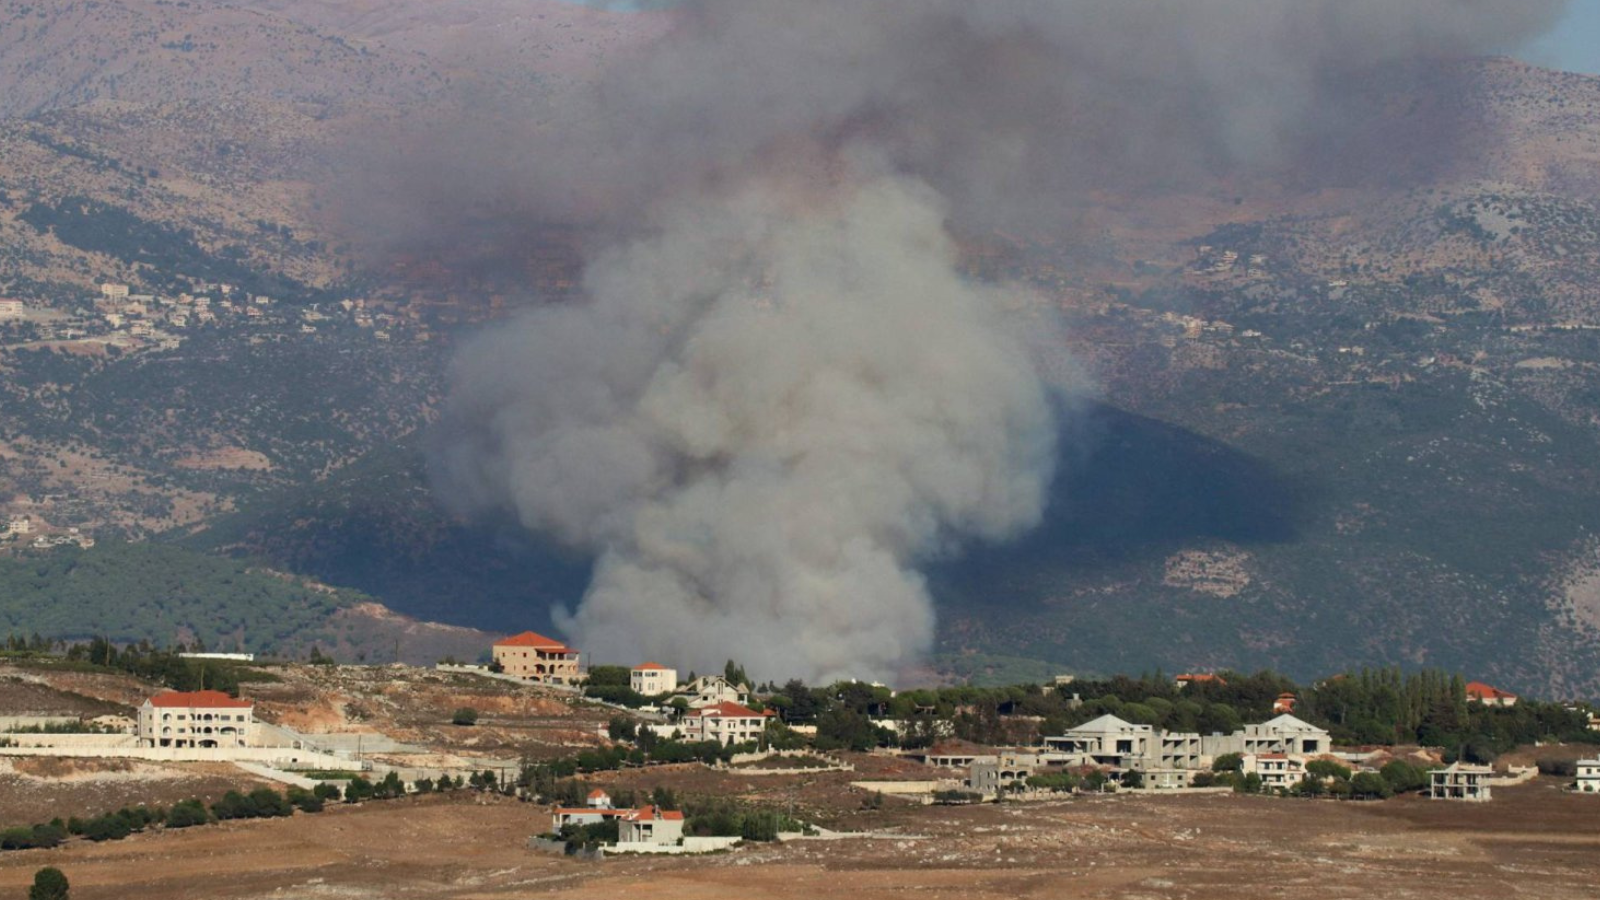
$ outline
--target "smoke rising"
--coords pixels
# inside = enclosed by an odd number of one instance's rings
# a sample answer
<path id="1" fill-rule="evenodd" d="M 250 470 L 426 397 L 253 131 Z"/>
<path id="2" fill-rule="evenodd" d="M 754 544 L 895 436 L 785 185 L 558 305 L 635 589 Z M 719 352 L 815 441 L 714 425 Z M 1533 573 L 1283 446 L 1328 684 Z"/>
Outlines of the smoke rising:
<path id="1" fill-rule="evenodd" d="M 617 238 L 587 265 L 584 303 L 539 308 L 480 337 L 460 353 L 435 455 L 440 491 L 463 509 L 510 508 L 526 525 L 598 554 L 594 584 L 563 624 L 579 644 L 612 661 L 652 656 L 704 668 L 735 654 L 763 676 L 886 677 L 930 649 L 935 618 L 917 564 L 972 539 L 1005 540 L 1037 522 L 1054 467 L 1058 412 L 1073 380 L 1045 365 L 1060 341 L 1045 304 L 1012 287 L 974 284 L 960 274 L 950 229 L 1055 228 L 1065 205 L 1092 188 L 1144 188 L 1241 167 L 1294 166 L 1315 143 L 1372 113 L 1371 73 L 1414 69 L 1447 58 L 1506 49 L 1550 26 L 1564 4 L 1551 0 L 785 0 L 694 0 L 674 6 L 666 36 L 613 64 L 594 84 L 513 128 L 453 120 L 456 139 L 430 148 L 455 176 L 432 185 L 427 219 L 440 231 L 486 205 L 529 220 L 602 224 Z"/>

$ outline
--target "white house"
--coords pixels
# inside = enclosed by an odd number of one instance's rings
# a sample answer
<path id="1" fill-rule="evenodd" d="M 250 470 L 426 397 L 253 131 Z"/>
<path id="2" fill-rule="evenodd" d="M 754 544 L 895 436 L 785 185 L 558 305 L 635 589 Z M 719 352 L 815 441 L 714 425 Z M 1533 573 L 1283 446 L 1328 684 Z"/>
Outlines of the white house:
<path id="1" fill-rule="evenodd" d="M 201 748 L 251 747 L 254 735 L 253 706 L 251 702 L 231 697 L 220 691 L 204 690 L 196 692 L 166 692 L 147 699 L 139 709 L 137 735 L 141 747 Z"/>
<path id="2" fill-rule="evenodd" d="M 671 692 L 677 689 L 678 675 L 676 670 L 653 662 L 648 662 L 630 669 L 630 687 L 636 692 L 647 697 L 652 697 Z"/>
<path id="3" fill-rule="evenodd" d="M 697 678 L 689 684 L 686 692 L 690 708 L 709 707 L 724 703 L 745 704 L 750 703 L 750 688 L 746 685 L 732 685 L 723 675 L 710 675 Z"/>
<path id="4" fill-rule="evenodd" d="M 670 845 L 678 843 L 683 838 L 684 814 L 680 811 L 663 810 L 656 806 L 649 806 L 624 812 L 619 821 L 619 843 L 641 843 L 661 845 Z"/>
<path id="5" fill-rule="evenodd" d="M 1478 802 L 1488 802 L 1491 798 L 1490 780 L 1494 774 L 1490 767 L 1470 765 L 1458 762 L 1445 768 L 1430 771 L 1430 798 L 1436 799 L 1460 800 Z"/>
<path id="6" fill-rule="evenodd" d="M 1254 774 L 1259 775 L 1263 789 L 1283 788 L 1287 789 L 1301 781 L 1305 776 L 1305 757 L 1280 753 L 1268 753 L 1266 754 L 1248 754 L 1244 756 L 1242 770 L 1245 775 Z"/>
<path id="7" fill-rule="evenodd" d="M 558 807 L 553 810 L 553 831 L 559 834 L 566 825 L 581 825 L 598 824 L 608 819 L 619 818 L 632 811 L 615 809 L 609 795 L 602 790 L 596 789 L 589 793 L 583 807 Z"/>
<path id="8" fill-rule="evenodd" d="M 1067 731 L 1062 736 L 1046 737 L 1045 744 L 1048 749 L 1065 755 L 1087 757 L 1086 762 L 1119 769 L 1132 767 L 1155 755 L 1156 737 L 1153 726 L 1132 724 L 1113 715 L 1106 714 Z"/>
<path id="9" fill-rule="evenodd" d="M 736 703 L 724 702 L 717 705 L 686 711 L 678 727 L 686 740 L 691 742 L 712 741 L 727 745 L 759 741 L 768 724 L 776 715 L 770 711 L 757 712 Z"/>
<path id="10" fill-rule="evenodd" d="M 1579 760 L 1576 764 L 1576 779 L 1575 788 L 1578 792 L 1589 793 L 1600 793 L 1600 758 L 1595 759 Z"/>

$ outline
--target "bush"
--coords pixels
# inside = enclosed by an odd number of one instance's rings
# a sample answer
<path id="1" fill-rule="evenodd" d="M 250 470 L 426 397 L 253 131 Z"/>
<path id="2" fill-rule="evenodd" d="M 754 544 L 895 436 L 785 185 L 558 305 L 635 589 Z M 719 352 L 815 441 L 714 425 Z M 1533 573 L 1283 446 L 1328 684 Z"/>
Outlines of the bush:
<path id="1" fill-rule="evenodd" d="M 111 840 L 120 840 L 129 836 L 133 830 L 124 818 L 114 815 L 105 815 L 89 821 L 85 827 L 84 836 L 91 841 L 100 842 Z"/>
<path id="2" fill-rule="evenodd" d="M 356 777 L 349 782 L 344 791 L 344 798 L 346 802 L 355 803 L 372 798 L 374 794 L 374 788 L 370 781 L 362 777 Z"/>
<path id="3" fill-rule="evenodd" d="M 1576 776 L 1577 772 L 1575 760 L 1544 758 L 1537 761 L 1538 770 L 1541 775 L 1572 778 Z"/>
<path id="4" fill-rule="evenodd" d="M 70 887 L 67 877 L 56 867 L 44 867 L 36 872 L 33 883 L 29 890 L 28 900 L 68 900 Z"/>
<path id="5" fill-rule="evenodd" d="M 1386 799 L 1393 796 L 1393 789 L 1380 773 L 1362 772 L 1357 774 L 1350 780 L 1350 793 L 1352 797 L 1359 799 Z"/>
<path id="6" fill-rule="evenodd" d="M 335 785 L 326 783 L 319 783 L 312 790 L 313 795 L 317 798 L 324 801 L 336 801 L 342 799 L 342 793 L 339 787 Z"/>
<path id="7" fill-rule="evenodd" d="M 304 812 L 311 813 L 321 812 L 324 808 L 324 801 L 310 790 L 297 786 L 290 786 L 285 793 L 285 798 L 290 805 Z"/>
<path id="8" fill-rule="evenodd" d="M 184 828 L 205 825 L 211 823 L 211 817 L 202 802 L 196 798 L 178 802 L 172 808 L 166 817 L 165 828 Z"/>
<path id="9" fill-rule="evenodd" d="M 1424 770 L 1406 761 L 1393 760 L 1382 767 L 1379 773 L 1394 792 L 1406 793 L 1420 790 L 1426 786 L 1428 777 Z"/>
<path id="10" fill-rule="evenodd" d="M 470 727 L 476 725 L 479 715 L 476 709 L 469 707 L 463 707 L 456 709 L 452 717 L 452 724 L 458 726 Z"/>

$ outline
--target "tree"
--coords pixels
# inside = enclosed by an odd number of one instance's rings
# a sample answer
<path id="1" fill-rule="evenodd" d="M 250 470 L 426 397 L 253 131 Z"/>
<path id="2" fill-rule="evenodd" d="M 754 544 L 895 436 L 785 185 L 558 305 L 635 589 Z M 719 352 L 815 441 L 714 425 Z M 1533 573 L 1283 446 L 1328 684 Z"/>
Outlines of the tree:
<path id="1" fill-rule="evenodd" d="M 1392 796 L 1394 791 L 1380 773 L 1361 772 L 1354 775 L 1350 782 L 1351 797 L 1362 799 L 1385 799 Z"/>
<path id="2" fill-rule="evenodd" d="M 470 707 L 463 707 L 456 709 L 452 717 L 452 724 L 459 726 L 464 726 L 468 727 L 473 726 L 477 723 L 478 717 L 478 711 Z"/>
<path id="3" fill-rule="evenodd" d="M 1226 753 L 1215 758 L 1212 767 L 1212 772 L 1242 772 L 1243 766 L 1243 755 L 1239 753 Z"/>
<path id="4" fill-rule="evenodd" d="M 736 686 L 747 685 L 749 680 L 744 668 L 733 660 L 729 659 L 726 663 L 724 673 L 724 677 L 730 685 Z"/>
<path id="5" fill-rule="evenodd" d="M 44 867 L 37 871 L 28 894 L 29 900 L 68 900 L 70 887 L 67 877 L 56 867 Z"/>
<path id="6" fill-rule="evenodd" d="M 1127 788 L 1134 789 L 1144 788 L 1144 777 L 1142 772 L 1135 770 L 1128 770 L 1123 773 L 1121 780 L 1122 785 Z"/>

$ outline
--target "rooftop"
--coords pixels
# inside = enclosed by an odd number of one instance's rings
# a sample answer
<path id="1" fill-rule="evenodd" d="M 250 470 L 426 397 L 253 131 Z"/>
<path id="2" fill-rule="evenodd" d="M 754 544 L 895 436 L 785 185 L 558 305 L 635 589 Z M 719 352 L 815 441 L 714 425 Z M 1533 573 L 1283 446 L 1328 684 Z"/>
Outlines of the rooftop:
<path id="1" fill-rule="evenodd" d="M 253 703 L 245 700 L 234 698 L 223 692 L 214 690 L 203 690 L 195 692 L 184 692 L 168 691 L 150 698 L 147 702 L 153 707 L 168 708 L 223 708 L 246 709 L 253 708 Z"/>
<path id="2" fill-rule="evenodd" d="M 554 640 L 531 631 L 527 631 L 520 634 L 495 642 L 494 647 L 508 646 L 533 648 L 557 652 L 578 652 L 559 641 Z"/>

